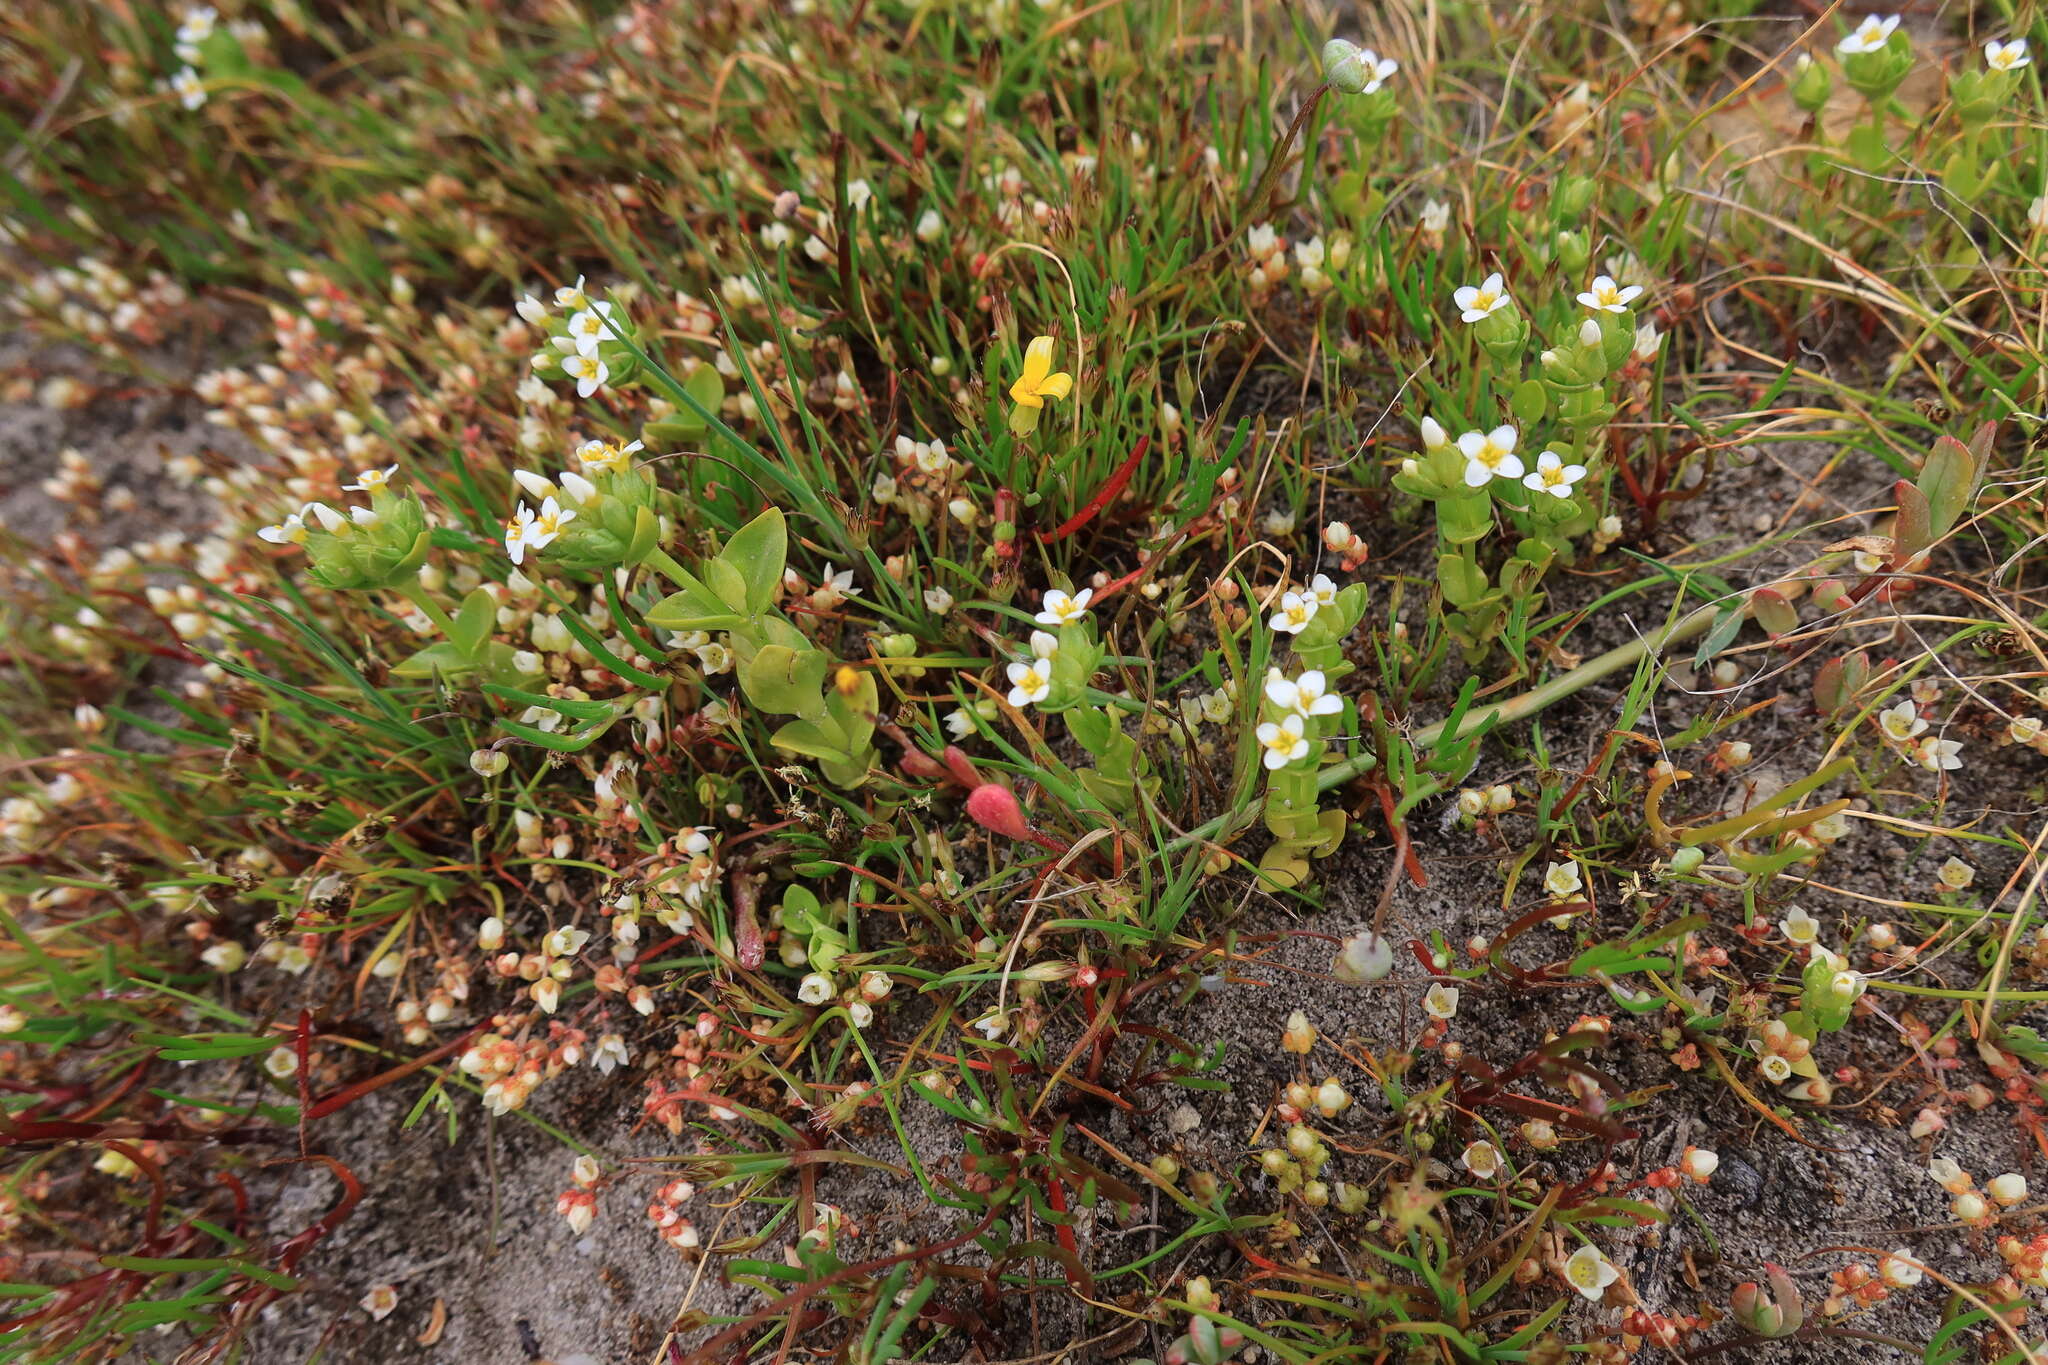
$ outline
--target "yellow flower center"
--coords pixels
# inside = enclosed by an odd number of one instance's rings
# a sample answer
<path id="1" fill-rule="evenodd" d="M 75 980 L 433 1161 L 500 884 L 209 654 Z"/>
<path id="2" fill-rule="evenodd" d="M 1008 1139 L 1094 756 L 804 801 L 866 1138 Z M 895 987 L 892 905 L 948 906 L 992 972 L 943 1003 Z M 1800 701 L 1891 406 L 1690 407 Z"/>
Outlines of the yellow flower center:
<path id="1" fill-rule="evenodd" d="M 1868 19 L 1858 32 L 1858 41 L 1868 47 L 1882 40 L 1882 26 L 1880 21 Z"/>
<path id="2" fill-rule="evenodd" d="M 1564 467 L 1560 465 L 1541 471 L 1541 476 L 1546 487 L 1554 487 L 1561 484 L 1569 484 Z"/>
<path id="3" fill-rule="evenodd" d="M 1507 448 L 1500 446 L 1489 438 L 1473 458 L 1490 469 L 1497 468 L 1500 463 L 1510 452 Z"/>
<path id="4" fill-rule="evenodd" d="M 1574 1258 L 1567 1263 L 1567 1272 L 1574 1285 L 1583 1288 L 1590 1288 L 1596 1285 L 1598 1278 L 1598 1265 L 1589 1259 Z"/>
<path id="5" fill-rule="evenodd" d="M 1474 300 L 1474 306 L 1476 310 L 1485 311 L 1491 311 L 1497 300 L 1498 294 L 1491 290 L 1482 288 L 1477 291 Z"/>

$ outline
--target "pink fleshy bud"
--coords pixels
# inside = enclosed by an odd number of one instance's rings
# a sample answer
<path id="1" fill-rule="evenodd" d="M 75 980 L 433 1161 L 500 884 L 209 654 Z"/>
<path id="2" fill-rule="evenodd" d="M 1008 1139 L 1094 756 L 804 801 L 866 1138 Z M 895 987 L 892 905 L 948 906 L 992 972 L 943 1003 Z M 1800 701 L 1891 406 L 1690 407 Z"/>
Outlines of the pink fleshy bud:
<path id="1" fill-rule="evenodd" d="M 985 783 L 973 789 L 966 803 L 967 812 L 975 821 L 991 831 L 1022 841 L 1032 841 L 1032 833 L 1015 796 L 1009 789 L 997 783 Z"/>

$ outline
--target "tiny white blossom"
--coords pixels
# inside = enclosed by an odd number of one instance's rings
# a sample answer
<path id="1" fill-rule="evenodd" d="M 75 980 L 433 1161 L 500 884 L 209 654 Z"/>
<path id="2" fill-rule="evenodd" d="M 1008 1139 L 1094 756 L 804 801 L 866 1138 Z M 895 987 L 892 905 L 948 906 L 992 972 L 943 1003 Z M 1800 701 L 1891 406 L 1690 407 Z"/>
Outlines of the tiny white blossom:
<path id="1" fill-rule="evenodd" d="M 1466 460 L 1462 481 L 1470 488 L 1484 487 L 1495 478 L 1514 480 L 1522 477 L 1525 468 L 1514 452 L 1518 434 L 1511 426 L 1502 425 L 1489 432 L 1474 431 L 1465 433 L 1458 438 L 1457 445 Z"/>
<path id="2" fill-rule="evenodd" d="M 396 464 L 379 469 L 374 468 L 358 471 L 357 482 L 343 486 L 344 491 L 361 491 L 374 493 L 387 487 L 391 477 L 399 470 Z"/>
<path id="3" fill-rule="evenodd" d="M 1088 613 L 1088 605 L 1092 598 L 1093 589 L 1084 589 L 1071 596 L 1057 589 L 1049 589 L 1044 592 L 1041 611 L 1033 618 L 1040 624 L 1057 627 L 1079 620 Z"/>
<path id="4" fill-rule="evenodd" d="M 1987 42 L 1984 49 L 1987 66 L 1995 71 L 2010 71 L 2029 65 L 2031 60 L 2028 54 L 2026 38 L 2016 38 L 2002 43 L 1995 41 Z"/>
<path id="5" fill-rule="evenodd" d="M 1460 992 L 1458 988 L 1445 986 L 1440 983 L 1433 983 L 1425 993 L 1423 1004 L 1424 1011 L 1435 1019 L 1447 1021 L 1455 1017 L 1459 1006 Z"/>
<path id="6" fill-rule="evenodd" d="M 1595 278 L 1588 290 L 1577 295 L 1577 301 L 1588 308 L 1615 314 L 1626 313 L 1629 304 L 1642 293 L 1642 287 L 1633 285 L 1621 287 L 1608 275 L 1600 275 Z"/>
<path id="7" fill-rule="evenodd" d="M 1294 592 L 1284 593 L 1280 600 L 1278 609 L 1269 620 L 1269 627 L 1276 631 L 1291 634 L 1297 634 L 1308 625 L 1320 608 L 1320 604 L 1313 595 Z"/>
<path id="8" fill-rule="evenodd" d="M 1586 477 L 1587 471 L 1584 465 L 1568 464 L 1554 451 L 1545 450 L 1538 456 L 1535 469 L 1526 475 L 1522 481 L 1525 487 L 1535 492 L 1546 492 L 1562 501 L 1571 498 L 1574 485 Z"/>
<path id="9" fill-rule="evenodd" d="M 1897 743 L 1908 743 L 1926 732 L 1929 723 L 1918 717 L 1915 703 L 1909 698 L 1902 698 L 1898 703 L 1881 711 L 1878 717 L 1880 728 L 1887 738 Z"/>
<path id="10" fill-rule="evenodd" d="M 1576 1250 L 1564 1263 L 1565 1278 L 1572 1288 L 1589 1300 L 1597 1302 L 1602 1298 L 1607 1287 L 1619 1278 L 1619 1272 L 1597 1248 L 1589 1243 Z"/>
<path id="11" fill-rule="evenodd" d="M 1308 670 L 1294 680 L 1288 680 L 1276 669 L 1269 673 L 1265 686 L 1265 694 L 1275 705 L 1304 717 L 1336 714 L 1343 710 L 1343 698 L 1328 691 L 1325 675 L 1320 670 Z"/>
<path id="12" fill-rule="evenodd" d="M 1837 44 L 1837 52 L 1843 55 L 1852 55 L 1875 52 L 1884 48 L 1900 22 L 1898 14 L 1883 18 L 1873 15 L 1865 18 L 1859 26 Z"/>
<path id="13" fill-rule="evenodd" d="M 563 364 L 564 371 L 575 380 L 579 397 L 588 398 L 605 385 L 610 376 L 609 368 L 603 360 L 594 354 L 580 355 L 565 357 Z"/>
<path id="14" fill-rule="evenodd" d="M 1269 770 L 1277 770 L 1308 755 L 1310 746 L 1304 735 L 1304 723 L 1300 714 L 1291 714 L 1278 723 L 1262 723 L 1256 728 L 1255 735 L 1263 751 L 1263 764 Z"/>
<path id="15" fill-rule="evenodd" d="M 170 78 L 171 90 L 178 96 L 180 104 L 188 111 L 200 108 L 207 101 L 207 93 L 203 81 L 190 66 L 181 69 Z"/>
<path id="16" fill-rule="evenodd" d="M 1917 743 L 1912 753 L 1913 760 L 1929 771 L 1959 770 L 1963 765 L 1960 757 L 1962 746 L 1959 741 L 1929 735 L 1922 737 Z"/>
<path id="17" fill-rule="evenodd" d="M 1464 286 L 1454 290 L 1454 302 L 1461 311 L 1461 320 L 1467 323 L 1477 323 L 1510 303 L 1501 273 L 1493 272 L 1478 286 Z"/>
<path id="18" fill-rule="evenodd" d="M 1012 685 L 1007 699 L 1012 706 L 1020 707 L 1043 702 L 1050 693 L 1052 664 L 1049 659 L 1041 657 L 1028 662 L 1012 662 L 1007 667 L 1007 675 Z"/>

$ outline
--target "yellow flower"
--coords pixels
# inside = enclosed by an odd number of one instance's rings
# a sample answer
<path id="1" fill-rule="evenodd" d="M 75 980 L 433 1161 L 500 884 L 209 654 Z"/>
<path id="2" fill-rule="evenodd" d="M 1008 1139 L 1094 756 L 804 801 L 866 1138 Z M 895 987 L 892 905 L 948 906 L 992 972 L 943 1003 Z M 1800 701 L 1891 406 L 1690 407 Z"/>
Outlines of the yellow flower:
<path id="1" fill-rule="evenodd" d="M 1065 372 L 1053 373 L 1051 369 L 1055 341 L 1049 335 L 1033 338 L 1026 351 L 1023 374 L 1010 390 L 1012 399 L 1022 405 L 1033 409 L 1042 408 L 1046 398 L 1065 398 L 1071 393 L 1073 377 Z"/>

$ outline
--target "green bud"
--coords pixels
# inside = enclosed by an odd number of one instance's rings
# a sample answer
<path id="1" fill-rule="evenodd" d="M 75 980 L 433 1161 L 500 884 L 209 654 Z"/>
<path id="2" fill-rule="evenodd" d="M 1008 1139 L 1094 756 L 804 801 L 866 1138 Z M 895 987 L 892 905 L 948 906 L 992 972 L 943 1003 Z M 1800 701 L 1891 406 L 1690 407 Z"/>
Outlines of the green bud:
<path id="1" fill-rule="evenodd" d="M 1553 195 L 1553 205 L 1557 222 L 1576 222 L 1582 220 L 1590 210 L 1596 186 L 1592 179 L 1579 175 L 1568 175 L 1560 178 Z"/>
<path id="2" fill-rule="evenodd" d="M 1792 96 L 1797 106 L 1809 114 L 1816 114 L 1826 105 L 1831 93 L 1832 75 L 1827 67 L 1803 53 L 1798 58 L 1797 73 L 1792 83 Z"/>
<path id="3" fill-rule="evenodd" d="M 1679 875 L 1690 875 L 1696 872 L 1705 862 L 1705 852 L 1697 847 L 1688 846 L 1678 849 L 1669 860 L 1669 865 L 1672 872 Z"/>
<path id="4" fill-rule="evenodd" d="M 1553 247 L 1556 264 L 1567 277 L 1576 277 L 1583 274 L 1590 260 L 1590 250 L 1583 233 L 1567 230 L 1561 230 L 1555 234 Z"/>
<path id="5" fill-rule="evenodd" d="M 917 650 L 917 642 L 914 636 L 907 633 L 897 633 L 875 638 L 874 643 L 878 654 L 885 658 L 906 658 L 914 656 Z"/>

